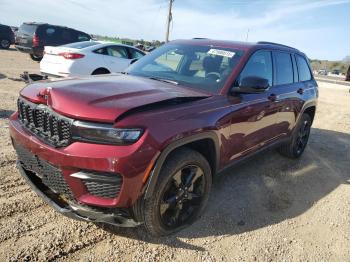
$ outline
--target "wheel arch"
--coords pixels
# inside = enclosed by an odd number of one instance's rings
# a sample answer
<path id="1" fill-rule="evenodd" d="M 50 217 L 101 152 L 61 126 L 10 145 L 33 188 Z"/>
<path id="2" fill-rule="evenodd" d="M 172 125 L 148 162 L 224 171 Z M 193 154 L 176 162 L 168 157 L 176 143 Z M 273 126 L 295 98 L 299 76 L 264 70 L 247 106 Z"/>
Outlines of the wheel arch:
<path id="1" fill-rule="evenodd" d="M 311 119 L 311 123 L 313 123 L 314 118 L 316 110 L 316 105 L 311 105 L 307 107 L 303 110 L 303 114 L 307 114 L 309 115 Z"/>
<path id="2" fill-rule="evenodd" d="M 112 72 L 107 68 L 105 67 L 100 67 L 95 69 L 94 69 L 91 74 L 92 75 L 94 75 L 95 72 L 99 70 L 105 71 L 107 74 Z"/>
<path id="3" fill-rule="evenodd" d="M 170 157 L 172 153 L 181 148 L 186 147 L 197 151 L 203 155 L 206 159 L 211 167 L 212 175 L 216 174 L 219 167 L 220 155 L 220 150 L 219 139 L 215 131 L 207 131 L 202 133 L 183 138 L 175 141 L 166 146 L 159 155 L 148 180 L 145 187 L 145 198 L 149 197 L 153 194 L 158 177 L 161 169 L 166 160 Z"/>

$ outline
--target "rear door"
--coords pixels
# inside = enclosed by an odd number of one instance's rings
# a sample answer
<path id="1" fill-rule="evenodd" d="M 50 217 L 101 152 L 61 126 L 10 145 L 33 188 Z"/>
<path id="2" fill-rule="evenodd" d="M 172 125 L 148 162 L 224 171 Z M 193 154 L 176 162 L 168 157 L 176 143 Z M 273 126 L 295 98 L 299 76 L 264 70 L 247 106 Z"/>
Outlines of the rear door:
<path id="1" fill-rule="evenodd" d="M 64 42 L 62 38 L 62 28 L 60 27 L 49 25 L 43 25 L 39 27 L 36 33 L 40 40 L 40 45 L 43 46 L 55 46 L 62 45 Z"/>
<path id="2" fill-rule="evenodd" d="M 278 51 L 274 51 L 273 53 L 275 69 L 275 84 L 272 89 L 274 94 L 276 95 L 276 100 L 274 101 L 274 105 L 278 111 L 276 119 L 276 123 L 275 128 L 278 135 L 282 137 L 288 135 L 295 123 L 296 119 L 296 111 L 300 110 L 302 105 L 302 101 L 299 93 L 303 88 L 303 83 L 298 82 L 298 73 L 295 59 L 293 54 L 288 52 Z"/>
<path id="3" fill-rule="evenodd" d="M 127 49 L 123 46 L 115 45 L 112 45 L 105 47 L 106 52 L 104 56 L 104 60 L 108 67 L 113 72 L 120 72 L 125 70 L 129 65 L 131 61 Z"/>

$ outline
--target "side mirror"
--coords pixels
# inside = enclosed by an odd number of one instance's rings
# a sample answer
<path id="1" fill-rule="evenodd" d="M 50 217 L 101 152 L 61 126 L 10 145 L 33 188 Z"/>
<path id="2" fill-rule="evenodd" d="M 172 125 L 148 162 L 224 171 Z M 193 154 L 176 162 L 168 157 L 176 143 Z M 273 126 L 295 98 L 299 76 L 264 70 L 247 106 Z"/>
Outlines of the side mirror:
<path id="1" fill-rule="evenodd" d="M 268 79 L 263 78 L 255 76 L 249 76 L 242 79 L 240 85 L 236 86 L 231 89 L 231 93 L 247 93 L 245 94 L 253 93 L 251 94 L 257 93 L 261 93 L 268 89 L 269 87 L 269 83 Z"/>

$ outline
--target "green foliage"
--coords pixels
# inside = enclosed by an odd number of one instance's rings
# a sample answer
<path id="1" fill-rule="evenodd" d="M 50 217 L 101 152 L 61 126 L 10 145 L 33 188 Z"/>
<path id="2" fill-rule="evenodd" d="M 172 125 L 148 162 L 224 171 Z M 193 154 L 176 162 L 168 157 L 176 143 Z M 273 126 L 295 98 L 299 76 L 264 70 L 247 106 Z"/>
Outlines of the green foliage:
<path id="1" fill-rule="evenodd" d="M 340 70 L 343 74 L 346 74 L 347 71 L 349 66 L 350 66 L 350 61 L 332 61 L 324 60 L 312 59 L 314 60 L 310 60 L 311 66 L 313 70 L 317 71 L 321 69 L 324 69 L 331 72 L 332 71 L 336 69 Z"/>
<path id="2" fill-rule="evenodd" d="M 121 43 L 131 45 L 141 44 L 147 46 L 153 46 L 158 47 L 163 44 L 165 43 L 158 40 L 147 41 L 143 39 L 133 39 L 114 37 L 106 36 L 94 35 L 94 38 L 101 41 L 106 41 L 110 42 Z"/>

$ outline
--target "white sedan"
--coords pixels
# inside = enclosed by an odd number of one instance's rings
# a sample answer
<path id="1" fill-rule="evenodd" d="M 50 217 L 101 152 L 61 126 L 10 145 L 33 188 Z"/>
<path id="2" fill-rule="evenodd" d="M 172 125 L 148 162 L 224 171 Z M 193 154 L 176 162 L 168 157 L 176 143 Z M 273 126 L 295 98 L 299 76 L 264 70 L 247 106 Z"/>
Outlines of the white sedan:
<path id="1" fill-rule="evenodd" d="M 137 60 L 146 54 L 140 50 L 130 46 L 120 44 L 92 41 L 84 41 L 55 47 L 49 46 L 45 46 L 43 58 L 40 63 L 40 70 L 43 75 L 63 77 L 70 76 L 81 76 L 112 73 L 124 71 L 133 61 Z"/>

